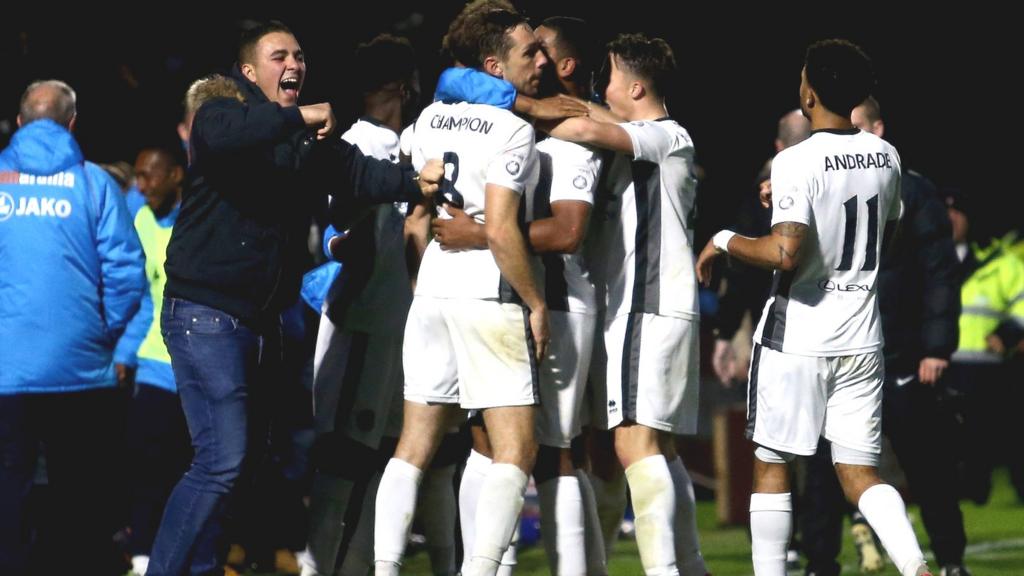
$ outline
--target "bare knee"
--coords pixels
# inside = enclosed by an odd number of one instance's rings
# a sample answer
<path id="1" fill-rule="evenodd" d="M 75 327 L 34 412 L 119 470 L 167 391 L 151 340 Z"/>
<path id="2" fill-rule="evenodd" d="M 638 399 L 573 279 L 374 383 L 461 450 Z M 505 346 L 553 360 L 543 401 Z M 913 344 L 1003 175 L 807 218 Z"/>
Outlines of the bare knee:
<path id="1" fill-rule="evenodd" d="M 883 483 L 877 472 L 877 467 L 869 466 L 836 463 L 835 467 L 839 481 L 846 497 L 852 504 L 857 505 L 864 492 L 869 488 L 875 485 Z"/>

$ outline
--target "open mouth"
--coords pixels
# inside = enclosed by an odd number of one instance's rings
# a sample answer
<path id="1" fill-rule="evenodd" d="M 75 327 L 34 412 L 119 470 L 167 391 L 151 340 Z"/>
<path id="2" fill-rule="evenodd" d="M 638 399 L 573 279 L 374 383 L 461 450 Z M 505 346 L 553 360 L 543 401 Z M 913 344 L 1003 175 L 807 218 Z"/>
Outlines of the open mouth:
<path id="1" fill-rule="evenodd" d="M 293 98 L 297 98 L 300 87 L 300 82 L 298 78 L 285 78 L 287 79 L 282 79 L 279 85 L 281 91 L 287 94 Z"/>

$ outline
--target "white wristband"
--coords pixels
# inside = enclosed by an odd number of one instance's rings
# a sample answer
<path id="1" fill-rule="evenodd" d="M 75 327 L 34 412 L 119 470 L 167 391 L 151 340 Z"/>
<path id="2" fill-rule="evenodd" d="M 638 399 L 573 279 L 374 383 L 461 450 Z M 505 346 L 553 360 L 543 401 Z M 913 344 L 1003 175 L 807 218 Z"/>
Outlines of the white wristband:
<path id="1" fill-rule="evenodd" d="M 728 253 L 728 243 L 736 234 L 735 232 L 728 230 L 721 230 L 714 235 L 712 241 L 714 246 L 720 251 Z"/>

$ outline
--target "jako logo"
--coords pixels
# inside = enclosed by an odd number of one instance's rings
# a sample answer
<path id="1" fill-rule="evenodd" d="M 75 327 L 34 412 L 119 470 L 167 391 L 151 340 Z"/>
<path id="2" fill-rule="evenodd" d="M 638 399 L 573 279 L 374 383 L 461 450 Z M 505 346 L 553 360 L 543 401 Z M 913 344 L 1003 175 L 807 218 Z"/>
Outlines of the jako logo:
<path id="1" fill-rule="evenodd" d="M 7 220 L 15 213 L 15 205 L 12 196 L 6 192 L 0 191 L 0 222 Z"/>
<path id="2" fill-rule="evenodd" d="M 70 202 L 64 199 L 29 197 L 21 197 L 16 205 L 12 196 L 5 192 L 0 192 L 0 222 L 7 220 L 12 216 L 33 216 L 66 218 L 71 214 L 72 208 Z"/>

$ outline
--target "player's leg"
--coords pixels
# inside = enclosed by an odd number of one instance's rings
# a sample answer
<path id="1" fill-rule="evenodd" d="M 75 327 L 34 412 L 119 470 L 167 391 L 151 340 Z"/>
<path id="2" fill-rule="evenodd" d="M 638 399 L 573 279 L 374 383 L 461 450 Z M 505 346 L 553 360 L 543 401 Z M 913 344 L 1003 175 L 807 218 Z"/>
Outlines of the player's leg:
<path id="1" fill-rule="evenodd" d="M 832 442 L 833 459 L 840 483 L 848 500 L 857 505 L 869 523 L 875 530 L 893 562 L 903 576 L 916 576 L 926 571 L 921 550 L 906 513 L 904 502 L 898 492 L 879 478 L 877 471 L 881 442 L 881 401 L 883 373 L 881 352 L 830 359 L 835 375 L 829 398 L 825 423 L 825 437 Z"/>

